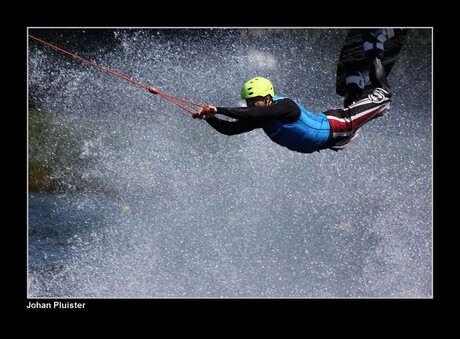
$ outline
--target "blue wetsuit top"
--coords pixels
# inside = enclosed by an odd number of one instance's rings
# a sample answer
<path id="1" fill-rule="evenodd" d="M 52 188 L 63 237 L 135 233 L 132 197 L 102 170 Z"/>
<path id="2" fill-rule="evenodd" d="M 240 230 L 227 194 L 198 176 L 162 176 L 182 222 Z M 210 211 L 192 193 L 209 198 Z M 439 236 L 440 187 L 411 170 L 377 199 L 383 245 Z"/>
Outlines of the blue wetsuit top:
<path id="1" fill-rule="evenodd" d="M 221 114 L 236 119 L 235 121 L 222 120 L 216 117 L 205 119 L 211 126 L 221 133 L 228 135 L 234 135 L 250 131 L 256 128 L 262 128 L 272 141 L 291 150 L 303 153 L 311 153 L 325 148 L 331 134 L 331 128 L 325 113 L 313 114 L 296 102 L 288 98 L 274 96 L 272 105 L 261 107 L 237 107 L 231 108 L 221 107 L 217 107 L 217 114 Z"/>

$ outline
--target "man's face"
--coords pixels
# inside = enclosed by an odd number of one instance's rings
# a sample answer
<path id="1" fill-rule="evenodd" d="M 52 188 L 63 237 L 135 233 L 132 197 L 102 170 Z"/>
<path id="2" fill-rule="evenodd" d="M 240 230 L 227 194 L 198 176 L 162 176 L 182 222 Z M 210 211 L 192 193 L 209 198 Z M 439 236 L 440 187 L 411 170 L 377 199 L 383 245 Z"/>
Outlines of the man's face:
<path id="1" fill-rule="evenodd" d="M 257 97 L 246 99 L 245 99 L 247 107 L 262 107 L 267 105 L 267 100 L 265 100 L 265 98 L 261 96 L 257 96 Z"/>

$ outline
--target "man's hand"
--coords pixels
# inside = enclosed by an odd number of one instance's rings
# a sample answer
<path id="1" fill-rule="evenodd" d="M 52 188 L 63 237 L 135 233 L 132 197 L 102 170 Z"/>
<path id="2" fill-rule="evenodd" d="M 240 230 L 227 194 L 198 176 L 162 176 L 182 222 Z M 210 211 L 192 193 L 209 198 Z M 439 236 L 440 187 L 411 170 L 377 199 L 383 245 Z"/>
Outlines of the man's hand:
<path id="1" fill-rule="evenodd" d="M 192 113 L 192 116 L 195 120 L 196 118 L 201 119 L 207 119 L 211 117 L 214 117 L 217 111 L 216 107 L 209 105 L 208 105 L 204 107 L 199 107 L 196 112 Z"/>

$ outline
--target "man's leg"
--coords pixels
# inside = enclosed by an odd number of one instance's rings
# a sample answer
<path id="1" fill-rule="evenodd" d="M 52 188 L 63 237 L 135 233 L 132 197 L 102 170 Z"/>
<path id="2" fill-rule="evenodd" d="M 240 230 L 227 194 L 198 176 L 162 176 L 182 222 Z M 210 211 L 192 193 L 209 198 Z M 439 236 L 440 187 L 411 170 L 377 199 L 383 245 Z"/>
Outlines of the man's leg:
<path id="1" fill-rule="evenodd" d="M 344 100 L 344 108 L 348 107 L 352 104 L 360 99 L 364 88 L 369 79 L 374 88 L 382 88 L 391 95 L 391 91 L 386 76 L 385 70 L 382 63 L 384 48 L 384 43 L 389 39 L 394 36 L 394 29 L 363 29 L 362 31 L 363 47 L 367 61 L 368 70 L 362 69 L 352 69 L 347 72 L 346 83 L 347 93 Z"/>
<path id="2" fill-rule="evenodd" d="M 391 97 L 391 92 L 382 62 L 384 50 L 384 43 L 390 38 L 394 36 L 394 29 L 365 29 L 363 32 L 363 47 L 369 67 L 369 78 L 374 88 L 383 88 Z"/>
<path id="3" fill-rule="evenodd" d="M 356 138 L 359 132 L 359 128 L 369 121 L 379 117 L 388 115 L 388 111 L 391 101 L 387 92 L 381 88 L 377 88 L 370 94 L 366 97 L 352 104 L 348 108 L 340 109 L 333 109 L 325 111 L 324 113 L 327 117 L 332 129 L 332 139 L 329 144 L 328 147 L 334 150 L 340 150 L 348 143 Z"/>
<path id="4" fill-rule="evenodd" d="M 346 86 L 347 92 L 344 101 L 344 108 L 348 107 L 352 104 L 360 99 L 362 95 L 364 87 L 369 80 L 369 76 L 368 71 L 364 69 L 362 70 L 354 70 L 347 71 L 346 82 Z"/>

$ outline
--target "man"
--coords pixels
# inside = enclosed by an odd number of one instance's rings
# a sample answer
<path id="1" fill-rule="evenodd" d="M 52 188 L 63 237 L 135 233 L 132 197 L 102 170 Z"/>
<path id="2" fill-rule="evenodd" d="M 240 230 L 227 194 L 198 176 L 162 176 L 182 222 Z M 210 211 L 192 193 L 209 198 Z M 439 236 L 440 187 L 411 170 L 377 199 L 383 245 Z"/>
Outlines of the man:
<path id="1" fill-rule="evenodd" d="M 252 78 L 244 84 L 241 93 L 241 98 L 245 100 L 247 107 L 218 107 L 209 105 L 204 108 L 200 108 L 192 114 L 193 118 L 205 119 L 211 126 L 219 132 L 226 135 L 234 135 L 248 132 L 257 128 L 262 128 L 272 141 L 291 150 L 303 153 L 310 153 L 328 148 L 336 151 L 340 150 L 357 136 L 361 126 L 375 118 L 387 115 L 390 104 L 391 93 L 381 60 L 383 56 L 383 42 L 390 37 L 387 30 L 363 30 L 363 46 L 368 63 L 370 80 L 374 88 L 373 92 L 361 100 L 355 101 L 360 97 L 361 83 L 359 77 L 361 73 L 351 75 L 347 82 L 347 95 L 344 109 L 333 109 L 317 114 L 312 113 L 298 103 L 288 98 L 275 96 L 273 85 L 268 79 L 261 77 Z M 233 121 L 217 118 L 218 113 L 234 119 Z"/>

